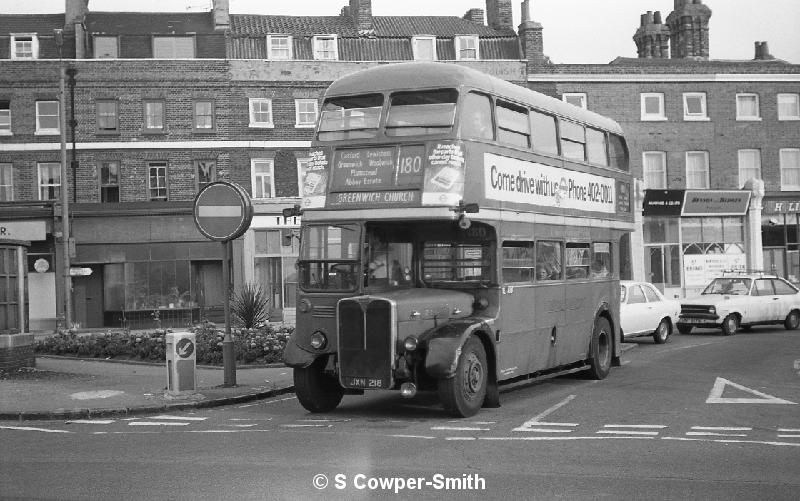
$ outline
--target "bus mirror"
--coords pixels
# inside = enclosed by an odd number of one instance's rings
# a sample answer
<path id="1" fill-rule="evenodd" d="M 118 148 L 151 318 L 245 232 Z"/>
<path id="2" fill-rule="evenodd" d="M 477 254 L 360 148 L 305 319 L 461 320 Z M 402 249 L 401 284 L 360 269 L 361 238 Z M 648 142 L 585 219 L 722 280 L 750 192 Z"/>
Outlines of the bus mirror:
<path id="1" fill-rule="evenodd" d="M 471 220 L 468 218 L 463 214 L 459 217 L 458 222 L 458 227 L 464 230 L 469 229 L 471 226 Z"/>
<path id="2" fill-rule="evenodd" d="M 300 216 L 302 212 L 302 211 L 299 205 L 294 205 L 294 206 L 290 208 L 286 208 L 282 209 L 282 214 L 284 218 L 285 219 L 291 217 Z"/>

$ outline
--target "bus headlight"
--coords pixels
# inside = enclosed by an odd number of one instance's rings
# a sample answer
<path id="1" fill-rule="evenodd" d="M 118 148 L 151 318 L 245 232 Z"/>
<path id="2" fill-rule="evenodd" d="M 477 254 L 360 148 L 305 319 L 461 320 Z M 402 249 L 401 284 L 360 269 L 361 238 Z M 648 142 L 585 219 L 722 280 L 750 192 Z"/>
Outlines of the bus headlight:
<path id="1" fill-rule="evenodd" d="M 415 336 L 410 336 L 404 339 L 404 349 L 409 352 L 415 351 L 417 349 L 418 345 L 418 340 Z"/>
<path id="2" fill-rule="evenodd" d="M 327 339 L 325 335 L 321 331 L 316 331 L 311 335 L 310 340 L 310 344 L 313 348 L 318 350 L 324 348 L 327 344 Z"/>

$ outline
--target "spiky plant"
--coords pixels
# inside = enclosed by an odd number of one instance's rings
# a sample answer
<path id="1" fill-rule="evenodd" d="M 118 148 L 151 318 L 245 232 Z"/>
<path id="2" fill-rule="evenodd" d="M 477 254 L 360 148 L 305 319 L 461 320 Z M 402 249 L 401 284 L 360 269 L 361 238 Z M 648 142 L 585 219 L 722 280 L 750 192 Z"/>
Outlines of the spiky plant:
<path id="1" fill-rule="evenodd" d="M 241 323 L 244 328 L 250 328 L 257 327 L 266 323 L 269 319 L 268 309 L 269 299 L 267 292 L 261 284 L 247 283 L 236 293 L 234 293 L 231 302 L 231 311 L 234 317 Z"/>

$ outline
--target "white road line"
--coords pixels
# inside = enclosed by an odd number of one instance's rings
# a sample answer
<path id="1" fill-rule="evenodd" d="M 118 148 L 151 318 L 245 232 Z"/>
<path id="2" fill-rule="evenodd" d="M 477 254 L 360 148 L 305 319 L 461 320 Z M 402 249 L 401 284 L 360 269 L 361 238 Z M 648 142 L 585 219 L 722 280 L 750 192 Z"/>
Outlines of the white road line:
<path id="1" fill-rule="evenodd" d="M 247 428 L 257 426 L 257 423 L 254 423 L 250 424 L 229 424 L 225 426 L 227 426 L 241 428 Z"/>
<path id="2" fill-rule="evenodd" d="M 790 428 L 780 428 L 776 430 L 779 432 L 798 433 L 800 433 L 800 429 Z"/>
<path id="3" fill-rule="evenodd" d="M 326 424 L 283 424 L 282 427 L 293 428 L 329 428 L 333 426 L 334 425 Z"/>
<path id="4" fill-rule="evenodd" d="M 723 433 L 713 432 L 688 432 L 684 435 L 689 436 L 721 436 L 740 437 L 744 437 L 748 436 L 745 434 Z"/>
<path id="5" fill-rule="evenodd" d="M 437 437 L 431 436 L 411 435 L 393 434 L 395 435 L 388 435 L 388 436 L 396 438 L 410 438 L 429 439 L 434 439 Z"/>
<path id="6" fill-rule="evenodd" d="M 163 421 L 134 421 L 127 424 L 130 426 L 186 426 L 191 423 L 185 422 Z"/>
<path id="7" fill-rule="evenodd" d="M 529 428 L 534 427 L 541 425 L 540 420 L 559 409 L 567 404 L 577 396 L 575 395 L 570 395 L 560 402 L 552 406 L 539 414 L 535 416 L 518 427 L 513 429 L 513 431 L 524 431 Z"/>
<path id="8" fill-rule="evenodd" d="M 447 422 L 458 423 L 463 423 L 473 425 L 487 425 L 496 424 L 496 421 L 474 421 L 466 422 L 463 420 L 451 420 Z"/>
<path id="9" fill-rule="evenodd" d="M 779 434 L 778 437 L 781 438 L 800 438 L 800 435 L 791 435 Z"/>
<path id="10" fill-rule="evenodd" d="M 691 429 L 694 430 L 717 431 L 752 431 L 752 427 L 724 427 L 702 426 L 692 426 Z"/>
<path id="11" fill-rule="evenodd" d="M 446 437 L 445 440 L 452 441 L 473 441 L 478 439 L 475 437 Z"/>
<path id="12" fill-rule="evenodd" d="M 35 427 L 13 426 L 0 426 L 0 429 L 5 429 L 23 431 L 34 431 L 48 433 L 74 433 L 66 430 L 50 429 L 40 428 Z"/>
<path id="13" fill-rule="evenodd" d="M 650 431 L 616 430 L 600 430 L 595 433 L 600 434 L 628 435 L 640 435 L 653 436 L 658 435 L 659 432 L 654 431 Z"/>
<path id="14" fill-rule="evenodd" d="M 570 433 L 575 430 L 569 429 L 545 428 L 526 428 L 521 430 L 517 429 L 513 430 L 516 431 L 535 432 L 544 433 Z"/>
<path id="15" fill-rule="evenodd" d="M 352 420 L 348 419 L 313 419 L 309 418 L 307 419 L 298 419 L 298 421 L 305 422 L 311 422 L 315 423 L 320 422 L 324 423 L 331 422 L 348 422 Z"/>
<path id="16" fill-rule="evenodd" d="M 64 423 L 69 424 L 101 424 L 105 425 L 107 424 L 111 424 L 115 422 L 115 420 L 98 420 L 80 419 L 75 420 L 69 420 Z"/>
<path id="17" fill-rule="evenodd" d="M 293 397 L 289 397 L 263 402 L 264 405 L 276 403 L 291 400 L 295 400 L 298 398 L 295 396 Z"/>
<path id="18" fill-rule="evenodd" d="M 665 425 L 628 425 L 610 424 L 606 424 L 603 428 L 621 428 L 644 429 L 662 429 L 668 427 Z"/>
<path id="19" fill-rule="evenodd" d="M 230 421 L 270 421 L 274 418 L 271 417 L 267 417 L 269 418 L 229 418 Z"/>
<path id="20" fill-rule="evenodd" d="M 153 416 L 149 419 L 158 420 L 169 420 L 190 421 L 203 421 L 209 419 L 206 417 L 192 417 L 184 416 L 162 415 Z"/>
<path id="21" fill-rule="evenodd" d="M 782 446 L 791 446 L 800 447 L 800 442 L 787 442 L 767 441 L 745 440 L 719 439 L 698 438 L 676 437 L 659 437 L 663 440 L 686 441 L 699 441 L 723 443 L 733 443 L 771 445 Z"/>
<path id="22" fill-rule="evenodd" d="M 481 440 L 508 441 L 557 441 L 561 440 L 565 441 L 580 440 L 651 440 L 657 437 L 647 436 L 618 436 L 615 435 L 611 436 L 525 436 L 503 437 L 477 437 Z"/>
<path id="23" fill-rule="evenodd" d="M 431 430 L 437 430 L 458 431 L 491 431 L 491 428 L 469 427 L 458 427 L 440 426 L 431 427 Z"/>
<path id="24" fill-rule="evenodd" d="M 536 426 L 544 426 L 567 427 L 575 427 L 579 426 L 579 423 L 565 423 L 547 422 L 543 422 L 537 421 L 532 423 Z"/>

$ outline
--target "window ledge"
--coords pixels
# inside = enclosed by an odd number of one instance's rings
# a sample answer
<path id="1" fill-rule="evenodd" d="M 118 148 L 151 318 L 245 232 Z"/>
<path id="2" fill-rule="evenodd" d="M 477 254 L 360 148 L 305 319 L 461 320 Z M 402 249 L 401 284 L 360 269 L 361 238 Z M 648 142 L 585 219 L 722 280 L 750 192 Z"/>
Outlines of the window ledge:
<path id="1" fill-rule="evenodd" d="M 641 121 L 668 121 L 668 118 L 666 117 L 643 117 L 645 116 L 641 117 Z"/>
<path id="2" fill-rule="evenodd" d="M 104 131 L 98 130 L 97 132 L 96 130 L 96 135 L 101 136 L 119 136 L 121 132 L 117 131 Z"/>
<path id="3" fill-rule="evenodd" d="M 44 130 L 40 131 L 35 131 L 34 134 L 36 136 L 56 136 L 60 135 L 60 131 L 56 130 Z"/>
<path id="4" fill-rule="evenodd" d="M 163 129 L 151 129 L 153 130 L 144 129 L 143 131 L 142 129 L 142 134 L 147 135 L 164 135 L 168 134 L 168 131 Z"/>
<path id="5" fill-rule="evenodd" d="M 295 128 L 314 128 L 315 126 L 315 124 L 295 124 Z"/>
<path id="6" fill-rule="evenodd" d="M 0 136 L 13 136 L 13 133 L 9 130 L 0 130 Z"/>
<path id="7" fill-rule="evenodd" d="M 217 132 L 216 129 L 193 129 L 192 132 L 194 134 L 214 134 Z"/>
<path id="8" fill-rule="evenodd" d="M 796 116 L 798 117 L 780 117 L 779 116 L 778 121 L 800 121 L 800 116 Z"/>
<path id="9" fill-rule="evenodd" d="M 760 117 L 736 117 L 736 121 L 762 121 L 762 118 Z"/>
<path id="10" fill-rule="evenodd" d="M 250 128 L 274 128 L 274 124 L 272 123 L 252 123 L 252 121 L 249 125 Z"/>
<path id="11" fill-rule="evenodd" d="M 698 117 L 684 116 L 684 121 L 711 121 L 711 119 L 710 118 L 706 116 L 702 117 Z"/>

